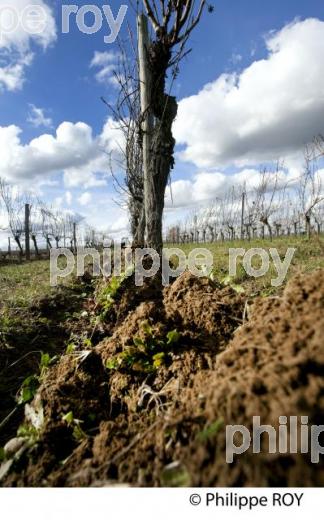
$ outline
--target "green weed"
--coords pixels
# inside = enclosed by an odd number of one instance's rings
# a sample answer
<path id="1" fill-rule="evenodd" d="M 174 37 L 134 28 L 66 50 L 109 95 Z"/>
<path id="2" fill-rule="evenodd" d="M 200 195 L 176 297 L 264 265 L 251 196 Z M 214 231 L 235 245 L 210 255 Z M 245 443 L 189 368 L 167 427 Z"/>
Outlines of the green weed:
<path id="1" fill-rule="evenodd" d="M 101 308 L 100 317 L 105 318 L 106 317 L 114 303 L 115 303 L 115 299 L 122 284 L 125 279 L 126 275 L 122 275 L 119 277 L 112 277 L 108 285 L 101 289 L 97 297 L 97 299 Z"/>
<path id="2" fill-rule="evenodd" d="M 224 422 L 223 418 L 220 418 L 212 423 L 208 426 L 204 428 L 201 432 L 199 432 L 197 436 L 197 440 L 201 442 L 205 442 L 214 438 L 218 433 L 223 426 Z"/>
<path id="3" fill-rule="evenodd" d="M 105 367 L 110 370 L 115 370 L 130 369 L 136 372 L 142 372 L 149 373 L 158 369 L 168 361 L 169 353 L 169 349 L 179 341 L 180 337 L 180 333 L 176 330 L 169 331 L 165 337 L 156 336 L 152 327 L 148 321 L 144 321 L 141 325 L 142 336 L 133 337 L 133 346 L 128 347 L 119 354 L 108 360 Z"/>
<path id="4" fill-rule="evenodd" d="M 39 365 L 39 375 L 33 374 L 27 377 L 23 382 L 18 393 L 17 403 L 20 405 L 28 403 L 33 400 L 41 383 L 45 376 L 49 368 L 58 358 L 56 355 L 52 357 L 47 353 L 41 353 L 41 357 Z"/>
<path id="5" fill-rule="evenodd" d="M 82 428 L 81 425 L 84 422 L 82 421 L 74 418 L 73 412 L 71 411 L 70 411 L 62 417 L 62 419 L 66 424 L 72 428 L 72 434 L 74 439 L 79 442 L 87 438 L 87 435 Z"/>

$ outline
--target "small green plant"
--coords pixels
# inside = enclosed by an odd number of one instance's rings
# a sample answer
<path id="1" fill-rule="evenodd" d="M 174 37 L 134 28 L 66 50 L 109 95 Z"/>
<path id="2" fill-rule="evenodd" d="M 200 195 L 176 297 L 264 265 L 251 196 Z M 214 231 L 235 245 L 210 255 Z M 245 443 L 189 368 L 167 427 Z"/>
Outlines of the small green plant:
<path id="1" fill-rule="evenodd" d="M 164 338 L 155 335 L 153 328 L 148 321 L 144 321 L 141 325 L 142 336 L 133 337 L 133 346 L 127 348 L 117 355 L 107 361 L 106 368 L 110 370 L 130 369 L 136 372 L 141 372 L 150 373 L 159 368 L 167 362 L 170 347 L 177 343 L 180 338 L 180 333 L 176 330 L 169 331 Z"/>
<path id="2" fill-rule="evenodd" d="M 79 351 L 84 351 L 88 350 L 93 347 L 91 338 L 86 337 L 85 338 L 84 333 L 81 335 L 77 335 L 73 333 L 70 337 L 69 342 L 66 348 L 65 353 L 68 355 L 73 355 L 73 354 L 77 355 Z"/>
<path id="3" fill-rule="evenodd" d="M 26 438 L 29 442 L 29 444 L 34 444 L 39 438 L 39 433 L 37 429 L 33 426 L 28 424 L 24 424 L 20 426 L 19 427 L 17 431 L 17 436 Z"/>
<path id="4" fill-rule="evenodd" d="M 231 287 L 233 290 L 239 294 L 241 294 L 245 292 L 245 290 L 243 286 L 236 283 L 236 279 L 228 275 L 221 280 L 221 282 L 223 285 Z"/>
<path id="5" fill-rule="evenodd" d="M 57 356 L 52 357 L 47 353 L 42 352 L 40 361 L 39 366 L 39 374 L 33 374 L 27 377 L 23 382 L 18 393 L 17 403 L 21 405 L 28 403 L 33 400 L 40 385 L 47 372 L 48 368 L 57 360 Z"/>
<path id="6" fill-rule="evenodd" d="M 20 389 L 17 401 L 19 405 L 25 404 L 31 401 L 34 397 L 38 389 L 40 383 L 39 378 L 39 377 L 35 375 L 31 375 L 26 378 L 23 382 Z"/>
<path id="7" fill-rule="evenodd" d="M 223 426 L 224 422 L 223 418 L 220 418 L 212 423 L 208 426 L 204 428 L 201 432 L 199 432 L 197 436 L 197 440 L 201 442 L 205 442 L 214 438 L 218 433 Z"/>
<path id="8" fill-rule="evenodd" d="M 119 277 L 112 277 L 108 285 L 101 290 L 98 296 L 98 301 L 100 305 L 101 309 L 100 314 L 102 318 L 105 318 L 115 301 L 115 297 L 117 296 L 118 291 L 122 284 L 127 274 L 123 274 Z"/>
<path id="9" fill-rule="evenodd" d="M 69 343 L 67 346 L 66 350 L 66 354 L 73 354 L 75 350 L 78 347 L 73 343 Z"/>
<path id="10" fill-rule="evenodd" d="M 71 411 L 70 411 L 62 417 L 62 419 L 66 424 L 72 428 L 72 432 L 73 436 L 74 439 L 79 442 L 87 438 L 87 434 L 82 430 L 81 424 L 84 422 L 82 421 L 74 418 L 73 412 Z"/>
<path id="11" fill-rule="evenodd" d="M 42 380 L 47 372 L 48 368 L 58 359 L 58 356 L 54 356 L 52 357 L 47 353 L 41 353 L 41 357 L 40 364 L 39 363 L 40 372 L 39 379 Z"/>
<path id="12" fill-rule="evenodd" d="M 178 342 L 180 338 L 180 334 L 176 329 L 167 333 L 167 346 L 170 346 Z"/>
<path id="13" fill-rule="evenodd" d="M 189 473 L 187 469 L 184 465 L 177 461 L 164 467 L 161 473 L 160 479 L 162 487 L 190 487 L 191 483 L 191 478 Z"/>
<path id="14" fill-rule="evenodd" d="M 110 358 L 106 363 L 106 368 L 109 370 L 117 370 L 119 367 L 119 362 L 118 357 L 113 357 L 115 358 Z"/>
<path id="15" fill-rule="evenodd" d="M 85 338 L 83 341 L 83 347 L 86 348 L 91 348 L 92 346 L 92 342 L 90 338 Z"/>
<path id="16" fill-rule="evenodd" d="M 160 368 L 160 366 L 164 365 L 166 356 L 165 352 L 160 352 L 152 356 L 153 363 L 153 367 L 156 369 Z"/>
<path id="17" fill-rule="evenodd" d="M 69 412 L 62 417 L 62 420 L 68 424 L 69 425 L 71 425 L 72 424 L 74 419 L 73 412 L 71 411 Z"/>

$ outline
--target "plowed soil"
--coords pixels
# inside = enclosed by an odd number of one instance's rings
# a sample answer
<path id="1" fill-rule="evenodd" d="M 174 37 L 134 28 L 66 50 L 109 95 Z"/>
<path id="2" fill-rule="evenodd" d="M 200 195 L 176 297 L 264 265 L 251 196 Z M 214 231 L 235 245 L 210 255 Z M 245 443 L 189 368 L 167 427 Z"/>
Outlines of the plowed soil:
<path id="1" fill-rule="evenodd" d="M 2 486 L 91 486 L 120 485 L 143 486 L 324 486 L 324 465 L 322 457 L 317 465 L 311 462 L 309 453 L 301 455 L 299 440 L 297 453 L 268 453 L 269 437 L 263 434 L 260 453 L 253 453 L 251 448 L 241 455 L 235 455 L 232 465 L 226 462 L 226 425 L 243 425 L 252 433 L 252 416 L 260 416 L 261 424 L 272 425 L 278 433 L 279 416 L 296 416 L 300 426 L 300 416 L 307 416 L 309 425 L 324 425 L 324 270 L 318 270 L 310 274 L 298 276 L 291 280 L 280 296 L 256 299 L 247 306 L 247 298 L 228 287 L 221 287 L 207 279 L 199 279 L 185 273 L 159 295 L 150 288 L 135 297 L 132 285 L 126 284 L 107 320 L 108 335 L 89 351 L 63 355 L 57 364 L 50 368 L 39 390 L 36 402 L 42 402 L 45 422 L 36 441 L 28 444 L 3 478 Z M 156 341 L 164 342 L 169 331 L 176 330 L 180 335 L 176 342 L 170 345 L 165 361 L 156 370 L 145 371 L 131 365 L 108 370 L 109 361 L 134 348 L 134 337 L 144 340 L 143 323 L 149 324 Z"/>

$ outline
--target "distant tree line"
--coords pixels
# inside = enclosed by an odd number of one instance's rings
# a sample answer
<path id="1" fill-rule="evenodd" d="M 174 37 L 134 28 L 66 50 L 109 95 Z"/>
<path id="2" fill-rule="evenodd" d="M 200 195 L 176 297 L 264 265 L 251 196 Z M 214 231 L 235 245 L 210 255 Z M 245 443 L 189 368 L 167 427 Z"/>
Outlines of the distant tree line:
<path id="1" fill-rule="evenodd" d="M 309 238 L 313 232 L 319 234 L 323 232 L 324 214 L 324 188 L 318 166 L 318 160 L 323 154 L 323 139 L 316 139 L 312 145 L 305 148 L 305 158 L 303 171 L 299 177 L 287 181 L 283 163 L 278 163 L 272 167 L 265 167 L 259 172 L 258 183 L 247 191 L 246 184 L 235 184 L 226 192 L 206 206 L 192 210 L 188 216 L 182 221 L 170 226 L 165 232 L 165 241 L 169 243 L 210 242 L 239 239 L 267 238 L 271 239 L 276 236 L 305 235 Z"/>
<path id="2" fill-rule="evenodd" d="M 94 247 L 98 248 L 103 247 L 105 240 L 109 240 L 109 233 L 101 232 L 87 224 L 83 216 L 71 211 L 57 208 L 44 203 L 41 199 L 29 192 L 20 190 L 15 186 L 0 178 L 0 213 L 4 217 L 4 221 L 0 227 L 0 230 L 8 232 L 8 246 L 1 256 L 9 256 L 16 250 L 20 259 L 31 256 L 31 249 L 35 258 L 39 258 L 49 253 L 52 248 L 66 247 L 75 253 L 77 246 Z"/>

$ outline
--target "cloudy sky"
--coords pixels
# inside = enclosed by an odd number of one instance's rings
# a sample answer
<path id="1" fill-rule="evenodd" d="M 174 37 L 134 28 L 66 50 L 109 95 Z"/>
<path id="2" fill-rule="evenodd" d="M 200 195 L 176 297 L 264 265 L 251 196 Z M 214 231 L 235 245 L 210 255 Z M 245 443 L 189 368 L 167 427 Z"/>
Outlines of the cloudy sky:
<path id="1" fill-rule="evenodd" d="M 174 131 L 177 142 L 177 162 L 172 178 L 172 198 L 168 190 L 166 198 L 166 222 L 177 220 L 192 206 L 204 203 L 221 193 L 234 180 L 252 180 L 262 163 L 285 159 L 287 175 L 294 176 L 301 170 L 301 149 L 315 134 L 324 133 L 324 19 L 322 0 L 274 0 L 268 3 L 257 0 L 214 0 L 215 11 L 211 14 L 206 13 L 191 39 L 192 53 L 181 63 L 181 71 L 174 84 L 174 91 L 180 102 Z M 28 34 L 20 24 L 10 34 L 5 31 L 11 20 L 2 8 L 8 4 L 7 0 L 0 1 L 0 177 L 34 191 L 48 202 L 84 214 L 91 224 L 118 234 L 126 234 L 127 216 L 115 201 L 118 197 L 114 190 L 107 153 L 118 150 L 121 140 L 100 97 L 112 102 L 117 94 L 113 74 L 118 48 L 116 43 L 104 43 L 111 31 L 105 18 L 101 30 L 93 34 L 84 34 L 77 29 L 75 15 L 71 15 L 69 33 L 62 33 L 62 0 L 11 0 L 10 4 L 21 12 L 30 3 L 41 6 L 47 16 L 40 34 Z M 109 3 L 115 19 L 126 14 L 121 30 L 121 36 L 126 32 L 127 23 L 134 25 L 134 14 L 131 8 L 119 12 L 122 2 L 115 1 Z M 109 2 L 92 1 L 99 7 Z M 74 0 L 80 6 L 91 3 Z M 90 26 L 94 18 L 90 17 L 85 20 Z"/>

